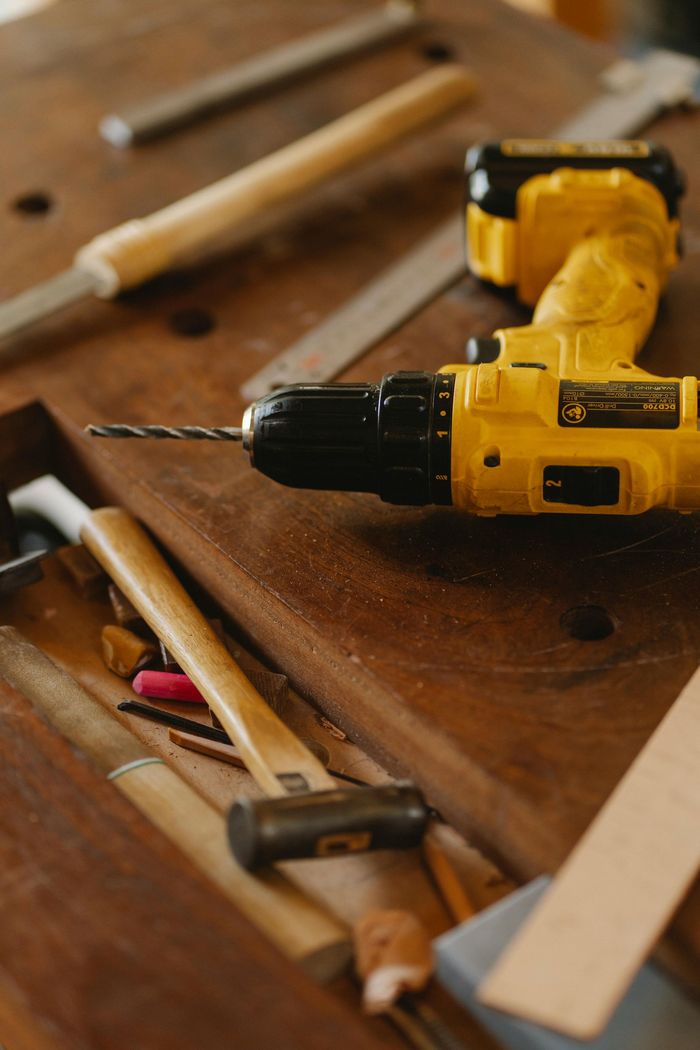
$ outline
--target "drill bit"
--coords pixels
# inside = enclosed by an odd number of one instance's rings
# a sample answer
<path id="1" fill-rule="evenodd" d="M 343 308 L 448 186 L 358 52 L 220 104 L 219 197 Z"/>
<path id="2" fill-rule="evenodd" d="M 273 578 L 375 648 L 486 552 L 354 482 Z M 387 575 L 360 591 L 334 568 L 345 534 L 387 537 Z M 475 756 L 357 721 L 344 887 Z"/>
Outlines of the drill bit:
<path id="1" fill-rule="evenodd" d="M 243 430 L 239 427 L 213 427 L 193 426 L 171 427 L 156 425 L 135 426 L 123 424 L 100 425 L 89 425 L 85 427 L 85 432 L 95 437 L 118 438 L 138 438 L 237 441 L 243 441 Z"/>

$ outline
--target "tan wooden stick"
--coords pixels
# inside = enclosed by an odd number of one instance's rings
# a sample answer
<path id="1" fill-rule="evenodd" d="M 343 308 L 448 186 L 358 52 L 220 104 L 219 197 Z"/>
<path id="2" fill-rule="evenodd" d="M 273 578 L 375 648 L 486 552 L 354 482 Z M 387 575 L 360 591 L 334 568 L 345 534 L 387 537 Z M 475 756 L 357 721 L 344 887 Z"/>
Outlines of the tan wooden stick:
<path id="1" fill-rule="evenodd" d="M 475 81 L 463 67 L 451 65 L 430 71 L 372 101 L 311 134 L 229 176 L 141 220 L 133 220 L 95 238 L 77 253 L 75 266 L 95 276 L 98 294 L 109 297 L 124 289 L 135 286 L 204 249 L 230 230 L 308 189 L 442 115 L 474 95 Z"/>
<path id="2" fill-rule="evenodd" d="M 472 918 L 476 912 L 476 907 L 469 897 L 454 867 L 437 839 L 434 829 L 432 827 L 422 842 L 422 852 L 425 863 L 442 897 L 448 911 L 455 923 L 462 923 Z"/>
<path id="3" fill-rule="evenodd" d="M 580 1039 L 596 1038 L 606 1024 L 700 869 L 700 669 L 691 679 L 557 875 L 549 891 L 484 982 L 478 995 L 482 1002 Z"/>
<path id="4" fill-rule="evenodd" d="M 273 871 L 254 877 L 236 864 L 228 847 L 224 818 L 159 758 L 154 757 L 126 727 L 121 725 L 68 674 L 56 666 L 47 656 L 12 627 L 0 627 L 0 675 L 27 698 L 73 743 L 95 763 L 149 820 L 157 826 L 282 952 L 302 965 L 317 980 L 330 980 L 343 971 L 351 955 L 349 932 L 336 918 L 306 897 L 282 875 Z"/>
<path id="5" fill-rule="evenodd" d="M 232 765 L 240 769 L 246 769 L 245 764 L 237 750 L 233 745 L 196 736 L 178 729 L 171 728 L 168 735 L 171 742 L 180 747 L 214 758 Z"/>
<path id="6" fill-rule="evenodd" d="M 81 537 L 88 549 L 129 599 L 160 640 L 164 643 L 210 705 L 240 752 L 246 766 L 264 792 L 270 796 L 280 796 L 298 788 L 302 776 L 307 790 L 331 790 L 337 785 L 323 766 L 275 714 L 242 672 L 186 592 L 140 525 L 124 509 L 107 507 L 94 511 L 82 526 Z"/>

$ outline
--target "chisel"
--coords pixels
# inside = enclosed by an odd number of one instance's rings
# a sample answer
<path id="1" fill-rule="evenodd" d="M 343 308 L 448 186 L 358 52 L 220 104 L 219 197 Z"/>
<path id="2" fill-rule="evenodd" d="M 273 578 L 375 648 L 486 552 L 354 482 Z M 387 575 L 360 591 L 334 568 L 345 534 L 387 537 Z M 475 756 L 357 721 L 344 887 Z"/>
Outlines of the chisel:
<path id="1" fill-rule="evenodd" d="M 131 220 L 99 236 L 79 250 L 70 269 L 0 305 L 0 339 L 4 339 L 48 315 L 92 294 L 107 300 L 201 254 L 209 246 L 280 203 L 285 202 L 430 122 L 472 97 L 475 81 L 463 67 L 451 65 L 427 72 L 295 142 L 145 218 Z"/>
<path id="2" fill-rule="evenodd" d="M 349 934 L 342 923 L 308 898 L 279 872 L 267 872 L 253 878 L 233 861 L 226 844 L 225 822 L 221 815 L 172 769 L 145 748 L 135 735 L 113 718 L 84 688 L 13 627 L 0 627 L 0 675 L 45 715 L 47 719 L 89 758 L 137 808 L 169 838 L 284 954 L 300 963 L 309 974 L 322 982 L 339 976 L 350 958 Z"/>

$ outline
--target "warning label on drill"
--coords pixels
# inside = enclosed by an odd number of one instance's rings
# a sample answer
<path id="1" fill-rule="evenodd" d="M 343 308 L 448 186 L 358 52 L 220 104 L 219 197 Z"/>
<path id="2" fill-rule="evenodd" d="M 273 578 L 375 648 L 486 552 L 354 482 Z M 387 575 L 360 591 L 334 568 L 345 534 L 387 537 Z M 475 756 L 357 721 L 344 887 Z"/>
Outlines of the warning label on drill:
<path id="1" fill-rule="evenodd" d="M 609 140 L 573 142 L 543 139 L 508 139 L 501 142 L 501 153 L 506 156 L 537 157 L 590 157 L 606 159 L 648 157 L 650 152 L 649 144 L 640 140 Z"/>
<path id="2" fill-rule="evenodd" d="M 679 426 L 680 418 L 679 397 L 679 384 L 672 382 L 576 382 L 560 381 L 559 391 L 558 424 L 565 427 L 594 428 L 674 429 Z"/>

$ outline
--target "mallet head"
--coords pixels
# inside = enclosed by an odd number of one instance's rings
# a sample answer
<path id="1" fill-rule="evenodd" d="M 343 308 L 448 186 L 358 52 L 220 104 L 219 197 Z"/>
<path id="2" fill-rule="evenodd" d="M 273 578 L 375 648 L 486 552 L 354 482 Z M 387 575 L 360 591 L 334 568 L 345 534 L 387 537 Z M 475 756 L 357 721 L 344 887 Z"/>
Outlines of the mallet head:
<path id="1" fill-rule="evenodd" d="M 431 813 L 418 788 L 410 782 L 404 781 L 377 787 L 345 788 L 258 800 L 247 799 L 236 802 L 229 812 L 228 827 L 231 848 L 238 862 L 248 870 L 280 860 L 325 857 L 377 849 L 404 849 L 420 845 Z"/>

